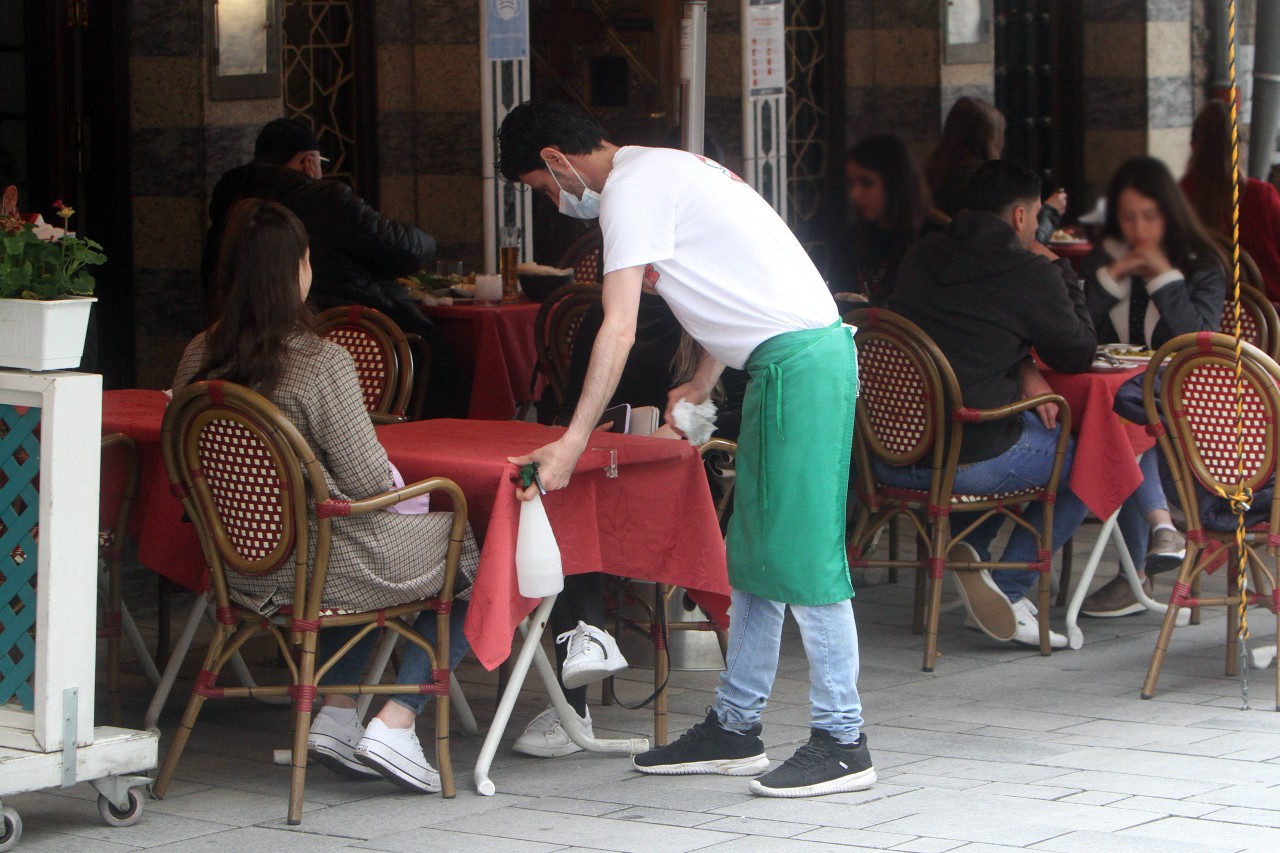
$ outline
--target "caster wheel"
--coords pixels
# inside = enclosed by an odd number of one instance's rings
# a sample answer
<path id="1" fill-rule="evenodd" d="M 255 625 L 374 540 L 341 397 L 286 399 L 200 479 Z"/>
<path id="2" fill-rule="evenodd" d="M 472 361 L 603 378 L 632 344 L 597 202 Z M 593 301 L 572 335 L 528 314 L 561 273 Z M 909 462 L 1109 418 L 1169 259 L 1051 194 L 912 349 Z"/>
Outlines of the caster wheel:
<path id="1" fill-rule="evenodd" d="M 108 826 L 121 827 L 131 826 L 139 820 L 143 812 L 144 800 L 139 788 L 130 788 L 129 793 L 129 806 L 123 810 L 118 809 L 105 795 L 99 795 L 98 802 L 98 808 L 101 818 Z"/>
<path id="2" fill-rule="evenodd" d="M 23 824 L 19 814 L 13 808 L 3 807 L 3 831 L 0 835 L 0 851 L 9 851 L 15 848 L 22 834 Z"/>

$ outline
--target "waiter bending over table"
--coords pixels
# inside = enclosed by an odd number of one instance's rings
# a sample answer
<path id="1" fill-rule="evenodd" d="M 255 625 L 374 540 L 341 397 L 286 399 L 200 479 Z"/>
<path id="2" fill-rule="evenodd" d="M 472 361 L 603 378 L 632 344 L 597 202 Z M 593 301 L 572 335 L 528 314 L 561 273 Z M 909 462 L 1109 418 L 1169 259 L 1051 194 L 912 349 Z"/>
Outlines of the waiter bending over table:
<path id="1" fill-rule="evenodd" d="M 565 216 L 600 219 L 604 239 L 603 324 L 596 340 L 581 396 L 567 431 L 557 440 L 512 463 L 539 462 L 545 489 L 564 488 L 613 392 L 633 343 L 641 291 L 657 292 L 704 351 L 692 380 L 669 391 L 666 421 L 679 400 L 705 402 L 726 364 L 749 372 L 736 467 L 735 509 L 726 537 L 732 604 L 726 669 L 707 717 L 675 742 L 632 758 L 635 767 L 644 773 L 756 775 L 768 768 L 760 720 L 776 674 L 785 608 L 790 604 L 810 661 L 811 739 L 783 764 L 750 784 L 751 791 L 764 796 L 803 797 L 866 789 L 877 779 L 867 747 L 857 687 L 859 654 L 844 545 L 846 495 L 857 381 L 852 329 L 844 325 L 823 279 L 787 226 L 761 197 L 731 171 L 706 158 L 679 150 L 612 145 L 594 120 L 574 106 L 531 100 L 510 111 L 498 133 L 502 176 L 546 193 Z"/>

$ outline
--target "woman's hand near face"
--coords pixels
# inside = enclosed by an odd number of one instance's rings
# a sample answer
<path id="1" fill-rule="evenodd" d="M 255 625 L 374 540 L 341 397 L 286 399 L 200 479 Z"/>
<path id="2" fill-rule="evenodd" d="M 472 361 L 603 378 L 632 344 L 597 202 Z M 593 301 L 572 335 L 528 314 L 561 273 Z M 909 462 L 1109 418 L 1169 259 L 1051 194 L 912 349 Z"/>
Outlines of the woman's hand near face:
<path id="1" fill-rule="evenodd" d="M 1172 265 L 1159 245 L 1151 245 L 1134 251 L 1131 255 L 1139 265 L 1137 271 L 1146 278 L 1150 279 L 1172 270 Z"/>

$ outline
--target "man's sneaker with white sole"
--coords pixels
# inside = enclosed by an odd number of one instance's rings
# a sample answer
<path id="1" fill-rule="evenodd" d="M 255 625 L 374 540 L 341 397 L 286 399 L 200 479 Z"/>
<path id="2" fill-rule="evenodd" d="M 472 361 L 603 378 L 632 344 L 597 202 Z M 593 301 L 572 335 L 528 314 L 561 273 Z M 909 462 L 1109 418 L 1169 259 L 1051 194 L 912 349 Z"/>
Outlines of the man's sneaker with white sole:
<path id="1" fill-rule="evenodd" d="M 1039 647 L 1040 641 L 1038 618 L 1038 610 L 1029 598 L 1024 597 L 1013 603 L 1012 607 L 1017 619 L 1017 630 L 1012 642 Z M 1050 648 L 1055 649 L 1065 648 L 1068 644 L 1066 636 L 1051 630 L 1049 634 Z"/>
<path id="2" fill-rule="evenodd" d="M 755 775 L 767 769 L 769 763 L 760 735 L 763 727 L 758 723 L 746 732 L 740 733 L 727 730 L 720 725 L 714 709 L 708 708 L 707 718 L 686 731 L 677 741 L 633 757 L 633 766 L 642 773 L 665 775 L 717 774 L 736 776 Z"/>
<path id="3" fill-rule="evenodd" d="M 873 785 L 877 778 L 867 746 L 866 734 L 861 734 L 856 742 L 851 744 L 840 744 L 829 732 L 811 728 L 811 738 L 775 770 L 748 784 L 754 794 L 771 797 L 799 798 L 865 790 Z"/>
<path id="4" fill-rule="evenodd" d="M 537 757 L 558 757 L 582 751 L 582 748 L 571 740 L 557 712 L 554 707 L 548 707 L 530 722 L 523 734 L 513 743 L 512 752 Z M 592 722 L 588 708 L 585 718 L 579 718 L 579 723 L 585 731 L 588 737 L 593 737 Z"/>
<path id="5" fill-rule="evenodd" d="M 357 757 L 390 781 L 409 790 L 422 793 L 435 793 L 441 790 L 440 775 L 427 761 L 413 725 L 406 729 L 391 729 L 380 720 L 375 718 L 370 721 L 356 750 Z"/>
<path id="6" fill-rule="evenodd" d="M 580 621 L 575 629 L 561 634 L 557 637 L 557 643 L 567 643 L 567 653 L 561 674 L 563 684 L 566 689 L 574 689 L 608 677 L 626 669 L 628 665 L 614 638 L 603 630 Z"/>

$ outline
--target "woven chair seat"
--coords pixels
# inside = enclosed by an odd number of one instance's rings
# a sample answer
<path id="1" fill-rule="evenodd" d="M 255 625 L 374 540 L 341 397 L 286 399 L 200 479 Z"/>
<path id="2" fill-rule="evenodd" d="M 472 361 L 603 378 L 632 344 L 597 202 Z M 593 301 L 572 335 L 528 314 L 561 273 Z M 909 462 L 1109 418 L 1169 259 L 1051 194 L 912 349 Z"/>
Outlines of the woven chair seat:
<path id="1" fill-rule="evenodd" d="M 954 493 L 951 498 L 951 505 L 986 503 L 1020 503 L 1031 500 L 1043 498 L 1043 487 L 988 494 Z M 930 497 L 928 491 L 906 489 L 892 486 L 877 482 L 877 491 L 880 496 L 908 502 L 914 507 L 926 507 Z"/>

